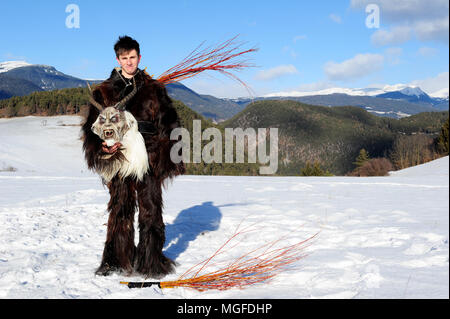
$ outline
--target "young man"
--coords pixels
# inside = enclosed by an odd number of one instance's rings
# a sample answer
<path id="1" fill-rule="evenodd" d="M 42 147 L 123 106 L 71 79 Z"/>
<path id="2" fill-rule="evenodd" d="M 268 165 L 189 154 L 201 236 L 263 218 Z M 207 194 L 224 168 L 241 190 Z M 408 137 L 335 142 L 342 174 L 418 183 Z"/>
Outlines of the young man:
<path id="1" fill-rule="evenodd" d="M 141 57 L 138 42 L 127 36 L 119 37 L 114 47 L 117 61 L 120 66 L 114 69 L 108 79 L 100 84 L 92 93 L 95 101 L 105 107 L 114 105 L 133 91 L 137 90 L 134 96 L 126 103 L 125 110 L 131 113 L 138 122 L 139 131 L 144 138 L 150 169 L 141 181 L 128 177 L 122 179 L 116 176 L 107 184 L 111 197 L 108 206 L 109 215 L 107 235 L 101 264 L 95 274 L 108 275 L 114 271 L 124 271 L 129 274 L 135 271 L 149 277 L 160 277 L 173 271 L 174 263 L 161 252 L 165 241 L 165 228 L 162 217 L 162 184 L 165 179 L 184 173 L 183 163 L 175 164 L 170 159 L 170 150 L 175 141 L 170 141 L 170 131 L 178 125 L 178 116 L 163 85 L 138 68 Z M 85 157 L 89 168 L 95 170 L 99 157 L 106 153 L 113 154 L 121 147 L 120 143 L 109 146 L 90 130 L 100 111 L 90 104 L 88 116 L 82 128 Z M 134 214 L 137 200 L 139 211 L 139 242 L 136 248 L 134 244 Z"/>

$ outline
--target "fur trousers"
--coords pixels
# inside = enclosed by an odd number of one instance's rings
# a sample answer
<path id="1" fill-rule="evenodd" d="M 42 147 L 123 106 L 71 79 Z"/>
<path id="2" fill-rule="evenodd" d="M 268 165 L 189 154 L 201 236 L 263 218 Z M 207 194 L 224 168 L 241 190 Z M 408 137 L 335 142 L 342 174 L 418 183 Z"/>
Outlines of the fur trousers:
<path id="1" fill-rule="evenodd" d="M 174 262 L 165 256 L 162 251 L 165 240 L 165 227 L 162 217 L 162 192 L 161 183 L 153 179 L 150 175 L 146 174 L 141 182 L 128 177 L 122 180 L 118 176 L 114 177 L 108 185 L 110 196 L 108 207 L 109 215 L 107 229 L 107 236 L 100 266 L 95 273 L 99 275 L 108 275 L 112 272 L 121 271 L 131 275 L 134 271 L 147 277 L 159 278 L 174 271 Z M 139 229 L 139 242 L 136 248 L 134 242 L 135 233 L 134 226 L 134 217 L 137 204 L 139 209 L 138 223 Z"/>

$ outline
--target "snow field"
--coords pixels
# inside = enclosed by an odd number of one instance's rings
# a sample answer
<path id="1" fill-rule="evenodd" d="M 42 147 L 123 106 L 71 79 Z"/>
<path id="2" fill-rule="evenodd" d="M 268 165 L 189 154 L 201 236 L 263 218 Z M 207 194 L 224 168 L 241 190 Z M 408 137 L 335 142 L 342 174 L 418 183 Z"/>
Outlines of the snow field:
<path id="1" fill-rule="evenodd" d="M 97 176 L 87 170 L 83 161 L 78 131 L 79 118 L 66 116 L 47 118 L 0 119 L 0 145 L 3 151 L 0 159 L 0 298 L 308 298 L 449 298 L 448 201 L 448 157 L 391 174 L 387 177 L 360 178 L 356 177 L 259 177 L 181 176 L 170 183 L 164 193 L 166 233 L 165 253 L 178 263 L 177 272 L 161 280 L 172 280 L 211 255 L 232 236 L 238 226 L 254 230 L 243 234 L 212 261 L 206 272 L 222 268 L 237 258 L 266 243 L 284 237 L 282 245 L 293 244 L 319 233 L 303 251 L 308 255 L 296 263 L 294 267 L 267 282 L 241 289 L 199 292 L 182 288 L 161 290 L 157 288 L 131 289 L 119 284 L 120 281 L 143 281 L 143 277 L 115 274 L 108 277 L 95 277 L 94 272 L 99 265 L 106 235 L 108 193 Z M 136 245 L 139 232 L 136 228 Z"/>

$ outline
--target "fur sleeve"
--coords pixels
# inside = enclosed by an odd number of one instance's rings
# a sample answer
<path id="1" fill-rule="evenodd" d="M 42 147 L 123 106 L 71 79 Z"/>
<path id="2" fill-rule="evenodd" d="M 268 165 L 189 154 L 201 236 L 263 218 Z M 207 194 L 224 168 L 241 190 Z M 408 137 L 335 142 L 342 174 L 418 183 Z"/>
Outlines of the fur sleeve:
<path id="1" fill-rule="evenodd" d="M 173 163 L 170 157 L 170 153 L 171 147 L 178 141 L 170 140 L 170 136 L 172 129 L 179 127 L 179 120 L 178 115 L 164 86 L 156 81 L 155 81 L 153 86 L 155 97 L 152 102 L 159 105 L 153 105 L 153 108 L 159 110 L 159 111 L 155 113 L 154 123 L 156 123 L 157 135 L 152 138 L 152 142 L 147 149 L 148 149 L 151 168 L 155 177 L 161 180 L 185 173 L 185 168 L 183 163 Z"/>
<path id="2" fill-rule="evenodd" d="M 83 144 L 83 149 L 88 168 L 90 169 L 94 169 L 96 161 L 101 153 L 102 141 L 97 135 L 92 132 L 91 127 L 99 115 L 99 110 L 89 103 L 89 109 L 88 114 L 82 126 L 81 131 L 82 138 Z M 101 99 L 101 95 L 98 91 L 94 91 L 94 96 L 97 102 Z"/>

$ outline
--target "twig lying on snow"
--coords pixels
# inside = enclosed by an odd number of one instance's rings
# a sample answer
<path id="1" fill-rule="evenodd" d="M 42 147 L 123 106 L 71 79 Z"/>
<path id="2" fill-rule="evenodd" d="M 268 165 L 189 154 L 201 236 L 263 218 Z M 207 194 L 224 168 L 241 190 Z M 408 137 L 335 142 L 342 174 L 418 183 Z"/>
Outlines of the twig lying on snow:
<path id="1" fill-rule="evenodd" d="M 296 243 L 279 248 L 275 248 L 284 238 L 269 242 L 247 253 L 236 259 L 226 267 L 215 271 L 204 274 L 200 274 L 214 257 L 223 252 L 223 249 L 235 238 L 250 230 L 245 230 L 239 231 L 237 230 L 211 257 L 189 269 L 184 273 L 175 281 L 155 282 L 121 282 L 121 284 L 126 284 L 130 288 L 139 288 L 157 285 L 161 288 L 170 288 L 185 287 L 194 289 L 201 291 L 209 289 L 226 290 L 232 288 L 243 288 L 258 283 L 267 281 L 282 272 L 286 270 L 297 261 L 307 256 L 303 251 L 319 233 L 319 232 L 307 239 Z"/>

